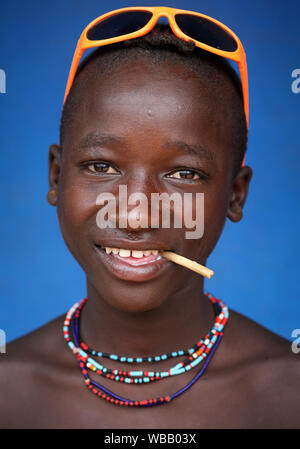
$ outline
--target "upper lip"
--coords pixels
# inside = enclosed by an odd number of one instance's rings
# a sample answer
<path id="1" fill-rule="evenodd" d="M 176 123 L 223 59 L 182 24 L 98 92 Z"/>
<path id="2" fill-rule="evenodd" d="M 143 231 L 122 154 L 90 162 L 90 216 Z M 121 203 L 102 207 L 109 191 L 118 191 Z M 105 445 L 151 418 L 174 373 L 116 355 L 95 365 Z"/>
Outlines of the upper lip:
<path id="1" fill-rule="evenodd" d="M 103 242 L 99 242 L 95 243 L 96 245 L 97 246 L 114 248 L 118 248 L 132 250 L 158 250 L 165 251 L 169 250 L 172 251 L 170 246 L 157 242 L 141 241 L 131 242 L 124 240 L 121 241 L 117 240 L 119 241 Z"/>

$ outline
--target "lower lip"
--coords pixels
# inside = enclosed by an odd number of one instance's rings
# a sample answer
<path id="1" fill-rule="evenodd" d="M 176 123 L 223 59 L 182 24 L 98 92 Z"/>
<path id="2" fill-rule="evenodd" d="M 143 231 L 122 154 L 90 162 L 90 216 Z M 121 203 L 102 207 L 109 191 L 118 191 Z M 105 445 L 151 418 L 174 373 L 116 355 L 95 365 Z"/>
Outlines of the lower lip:
<path id="1" fill-rule="evenodd" d="M 144 256 L 141 258 L 137 258 L 129 257 L 125 258 L 113 253 L 107 254 L 105 250 L 95 244 L 96 251 L 107 268 L 110 272 L 120 279 L 135 282 L 144 282 L 155 278 L 164 272 L 169 267 L 173 264 L 170 261 L 158 254 L 157 256 L 152 254 L 148 256 Z"/>

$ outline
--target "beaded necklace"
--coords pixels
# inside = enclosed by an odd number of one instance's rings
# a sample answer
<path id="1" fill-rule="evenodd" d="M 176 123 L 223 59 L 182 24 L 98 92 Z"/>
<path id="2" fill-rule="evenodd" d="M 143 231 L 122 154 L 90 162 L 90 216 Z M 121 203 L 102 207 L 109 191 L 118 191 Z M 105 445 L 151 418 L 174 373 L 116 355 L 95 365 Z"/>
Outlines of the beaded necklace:
<path id="1" fill-rule="evenodd" d="M 63 333 L 69 347 L 77 357 L 86 386 L 97 396 L 110 402 L 116 405 L 147 407 L 167 403 L 180 395 L 194 384 L 204 372 L 223 335 L 223 329 L 229 317 L 229 312 L 227 307 L 220 299 L 213 297 L 210 293 L 206 293 L 213 306 L 215 314 L 215 319 L 214 324 L 210 332 L 189 349 L 175 351 L 158 356 L 144 357 L 127 357 L 114 354 L 104 353 L 90 348 L 81 340 L 79 330 L 81 312 L 88 299 L 87 297 L 81 301 L 74 304 L 67 314 L 64 322 Z M 167 377 L 182 374 L 192 369 L 205 359 L 207 359 L 200 371 L 196 375 L 185 387 L 170 395 L 139 401 L 124 398 L 117 395 L 89 377 L 88 370 L 92 371 L 99 375 L 107 378 L 111 380 L 132 384 L 149 383 L 160 380 Z M 183 355 L 189 355 L 184 361 L 177 364 L 166 371 L 127 371 L 108 368 L 94 360 L 91 356 L 101 357 L 126 363 L 158 362 L 166 359 L 178 357 Z M 70 325 L 72 329 L 73 341 L 71 339 L 69 331 Z"/>

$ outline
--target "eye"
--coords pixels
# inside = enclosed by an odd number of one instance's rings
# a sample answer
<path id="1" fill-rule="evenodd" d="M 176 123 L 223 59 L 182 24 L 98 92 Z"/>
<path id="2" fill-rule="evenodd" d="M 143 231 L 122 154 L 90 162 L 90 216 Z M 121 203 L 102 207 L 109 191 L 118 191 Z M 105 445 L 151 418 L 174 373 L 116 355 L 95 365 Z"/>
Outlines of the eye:
<path id="1" fill-rule="evenodd" d="M 110 164 L 103 162 L 91 162 L 84 164 L 84 167 L 88 169 L 91 173 L 115 174 L 119 172 L 110 165 Z"/>
<path id="2" fill-rule="evenodd" d="M 207 179 L 207 176 L 198 172 L 194 170 L 188 169 L 181 169 L 168 175 L 168 177 L 175 179 L 192 181 L 196 181 L 202 179 L 202 180 Z"/>

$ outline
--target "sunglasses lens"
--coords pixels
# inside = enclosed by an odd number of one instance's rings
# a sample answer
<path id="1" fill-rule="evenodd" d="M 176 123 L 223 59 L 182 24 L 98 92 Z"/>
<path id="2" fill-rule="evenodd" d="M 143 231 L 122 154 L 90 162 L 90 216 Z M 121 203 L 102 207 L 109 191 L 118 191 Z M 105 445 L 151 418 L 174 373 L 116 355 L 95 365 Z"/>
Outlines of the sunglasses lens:
<path id="1" fill-rule="evenodd" d="M 109 17 L 106 19 L 100 22 L 90 29 L 87 34 L 87 38 L 92 41 L 107 39 L 131 33 L 137 31 L 142 28 L 148 23 L 152 16 L 152 13 L 147 11 L 126 11 L 128 12 L 119 13 Z"/>
<path id="2" fill-rule="evenodd" d="M 203 43 L 214 48 L 224 51 L 233 52 L 237 49 L 237 44 L 235 39 L 228 33 L 222 28 L 213 22 L 202 17 L 189 14 L 176 14 L 175 19 L 177 24 L 183 33 L 190 37 Z"/>

